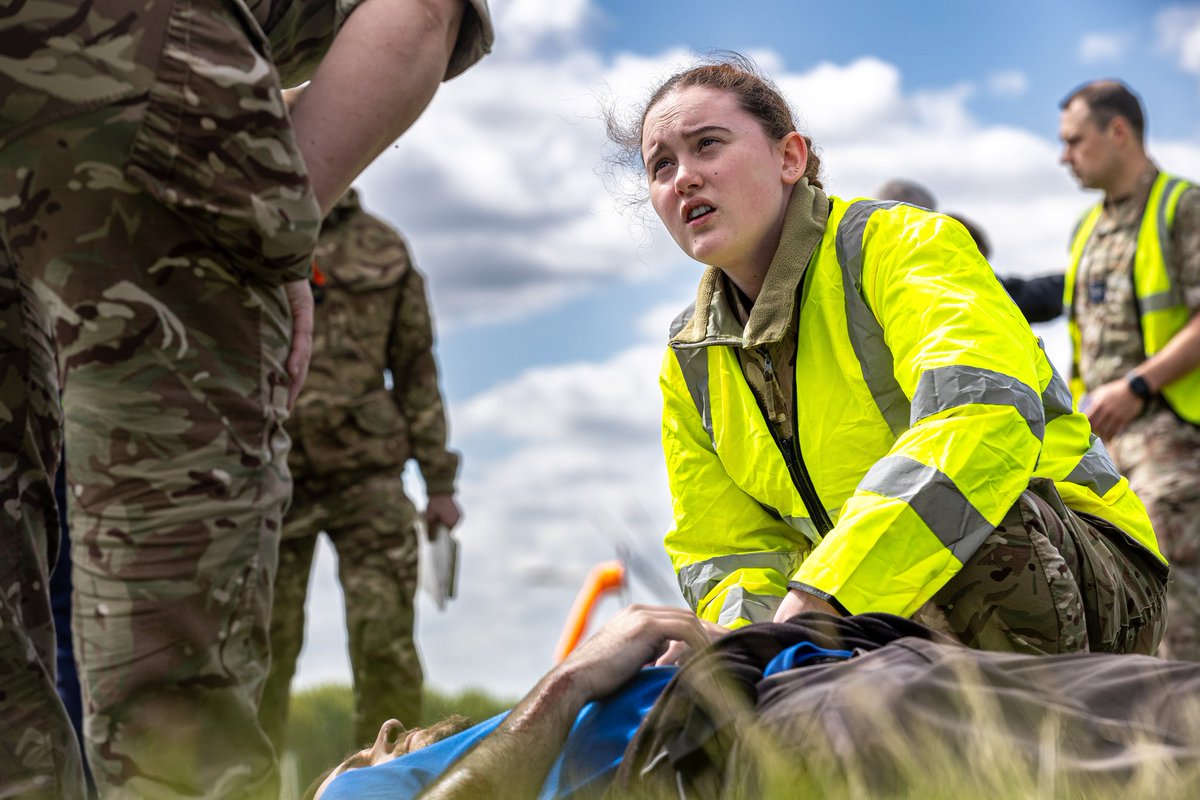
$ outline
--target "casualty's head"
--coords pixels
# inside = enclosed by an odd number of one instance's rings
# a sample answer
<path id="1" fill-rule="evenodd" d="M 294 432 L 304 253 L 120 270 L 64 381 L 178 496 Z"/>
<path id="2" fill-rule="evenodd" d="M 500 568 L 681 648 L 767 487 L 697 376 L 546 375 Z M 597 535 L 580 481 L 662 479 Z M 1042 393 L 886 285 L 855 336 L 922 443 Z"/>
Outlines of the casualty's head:
<path id="1" fill-rule="evenodd" d="M 886 181 L 872 195 L 878 199 L 898 201 L 921 207 L 933 211 L 937 210 L 936 199 L 930 190 L 915 181 L 902 178 L 897 178 Z"/>
<path id="2" fill-rule="evenodd" d="M 1106 79 L 1088 83 L 1071 92 L 1061 103 L 1060 136 L 1063 146 L 1060 162 L 1067 166 L 1083 187 L 1108 191 L 1120 183 L 1130 166 L 1144 159 L 1145 119 L 1139 98 L 1123 82 Z"/>
<path id="3" fill-rule="evenodd" d="M 471 725 L 470 720 L 460 715 L 453 715 L 429 727 L 409 730 L 397 720 L 391 718 L 383 724 L 373 744 L 349 755 L 341 764 L 318 777 L 304 797 L 311 800 L 318 800 L 336 778 L 351 770 L 381 765 L 401 756 L 423 748 L 464 730 Z"/>
<path id="4" fill-rule="evenodd" d="M 748 59 L 736 54 L 723 54 L 720 60 L 695 66 L 674 74 L 655 89 L 632 125 L 622 126 L 610 119 L 609 136 L 619 147 L 639 154 L 652 207 L 683 251 L 702 263 L 718 266 L 734 275 L 756 264 L 765 270 L 779 241 L 784 212 L 794 186 L 803 180 L 820 187 L 820 158 L 812 151 L 812 139 L 796 131 L 795 116 L 778 90 Z"/>

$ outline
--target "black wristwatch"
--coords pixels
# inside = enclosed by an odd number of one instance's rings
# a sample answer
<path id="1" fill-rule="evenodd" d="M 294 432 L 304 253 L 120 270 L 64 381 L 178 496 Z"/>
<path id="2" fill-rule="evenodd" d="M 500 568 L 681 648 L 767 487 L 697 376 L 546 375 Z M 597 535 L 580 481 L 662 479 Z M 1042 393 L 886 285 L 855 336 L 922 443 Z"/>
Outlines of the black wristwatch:
<path id="1" fill-rule="evenodd" d="M 1145 379 L 1136 373 L 1131 371 L 1125 377 L 1128 386 L 1133 393 L 1145 402 L 1149 402 L 1153 398 L 1153 393 Z"/>

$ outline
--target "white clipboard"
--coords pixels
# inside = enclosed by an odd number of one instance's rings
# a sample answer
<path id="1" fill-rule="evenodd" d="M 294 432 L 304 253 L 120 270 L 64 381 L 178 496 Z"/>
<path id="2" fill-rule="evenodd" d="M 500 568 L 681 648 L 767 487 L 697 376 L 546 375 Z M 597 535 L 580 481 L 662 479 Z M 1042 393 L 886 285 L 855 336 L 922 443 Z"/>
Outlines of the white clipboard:
<path id="1" fill-rule="evenodd" d="M 455 597 L 458 562 L 458 543 L 446 525 L 438 524 L 431 536 L 427 535 L 424 519 L 418 519 L 417 530 L 419 541 L 419 578 L 421 587 L 433 601 L 439 611 L 444 610 L 447 602 Z"/>

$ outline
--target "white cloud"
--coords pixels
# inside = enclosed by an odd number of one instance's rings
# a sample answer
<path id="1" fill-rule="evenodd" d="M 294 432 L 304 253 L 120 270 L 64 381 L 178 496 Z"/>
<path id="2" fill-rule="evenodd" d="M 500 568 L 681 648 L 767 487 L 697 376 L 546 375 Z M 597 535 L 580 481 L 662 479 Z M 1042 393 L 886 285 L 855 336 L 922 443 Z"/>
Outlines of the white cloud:
<path id="1" fill-rule="evenodd" d="M 546 46 L 566 47 L 576 43 L 585 26 L 596 17 L 587 0 L 506 0 L 493 4 L 492 13 L 497 32 L 498 54 L 517 55 L 530 54 Z"/>
<path id="2" fill-rule="evenodd" d="M 819 64 L 804 73 L 777 75 L 776 81 L 780 89 L 794 104 L 802 125 L 820 142 L 835 137 L 856 137 L 878 129 L 885 124 L 905 123 L 911 119 L 914 110 L 902 96 L 900 73 L 894 65 L 869 57 L 856 60 L 844 66 L 827 62 Z"/>
<path id="3" fill-rule="evenodd" d="M 1004 97 L 1018 97 L 1024 95 L 1028 88 L 1029 79 L 1027 74 L 1019 70 L 1004 70 L 989 74 L 987 81 L 988 89 L 994 95 Z"/>
<path id="4" fill-rule="evenodd" d="M 1129 36 L 1120 34 L 1096 32 L 1083 34 L 1078 46 L 1077 54 L 1080 61 L 1086 64 L 1095 64 L 1118 61 L 1123 57 L 1132 45 L 1132 41 Z"/>
<path id="5" fill-rule="evenodd" d="M 1200 7 L 1192 6 L 1173 6 L 1162 10 L 1156 15 L 1155 22 L 1159 46 L 1174 58 L 1180 69 L 1188 73 L 1200 75 Z"/>

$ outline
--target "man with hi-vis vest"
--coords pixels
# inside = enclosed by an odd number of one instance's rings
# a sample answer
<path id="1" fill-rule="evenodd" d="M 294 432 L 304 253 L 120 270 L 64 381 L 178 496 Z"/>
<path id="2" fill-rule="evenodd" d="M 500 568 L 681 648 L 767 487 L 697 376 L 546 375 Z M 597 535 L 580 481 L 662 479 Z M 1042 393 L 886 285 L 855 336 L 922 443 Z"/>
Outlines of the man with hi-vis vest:
<path id="1" fill-rule="evenodd" d="M 1059 133 L 1064 145 L 1061 159 L 1085 188 L 1103 190 L 1103 200 L 1082 217 L 1073 236 L 1063 295 L 1073 344 L 1073 394 L 1115 461 L 1147 508 L 1164 552 L 1172 566 L 1168 592 L 1168 626 L 1159 655 L 1200 661 L 1200 312 L 1200 190 L 1194 184 L 1159 170 L 1147 155 L 1144 140 L 1144 115 L 1138 98 L 1121 82 L 1103 79 L 1082 86 L 1063 100 Z"/>

